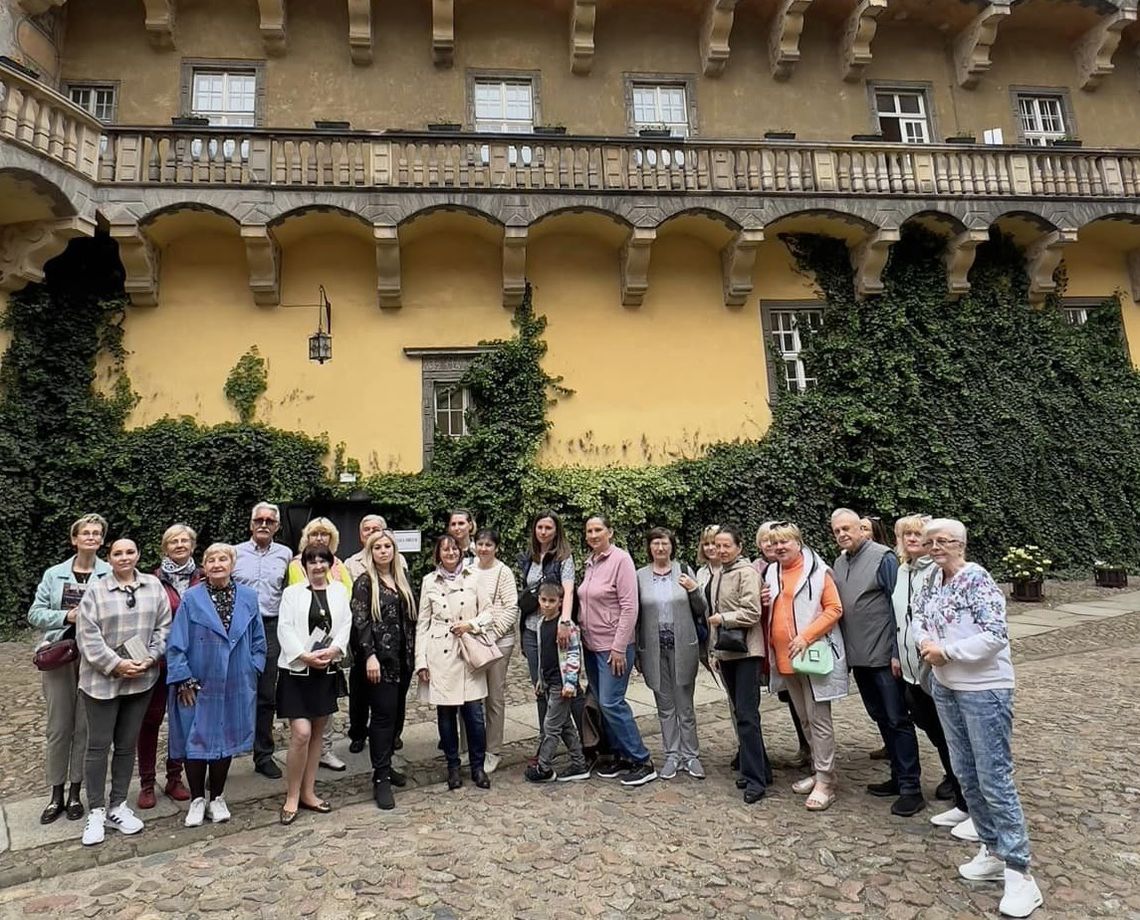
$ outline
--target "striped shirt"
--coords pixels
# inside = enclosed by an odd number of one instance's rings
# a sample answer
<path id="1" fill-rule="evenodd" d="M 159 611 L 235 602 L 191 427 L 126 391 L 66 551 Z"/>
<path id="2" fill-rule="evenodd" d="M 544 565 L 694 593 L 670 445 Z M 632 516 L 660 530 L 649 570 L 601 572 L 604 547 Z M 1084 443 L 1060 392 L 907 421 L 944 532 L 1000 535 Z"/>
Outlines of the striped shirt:
<path id="1" fill-rule="evenodd" d="M 79 689 L 95 699 L 113 699 L 119 696 L 144 692 L 153 687 L 159 676 L 159 662 L 163 657 L 172 620 L 171 607 L 167 593 L 159 579 L 135 570 L 133 583 L 123 586 L 112 574 L 89 585 L 77 610 L 77 639 L 80 655 Z M 156 662 L 142 676 L 130 679 L 113 676 L 113 671 L 126 656 L 118 654 L 124 642 L 136 635 L 148 648 L 148 655 Z"/>

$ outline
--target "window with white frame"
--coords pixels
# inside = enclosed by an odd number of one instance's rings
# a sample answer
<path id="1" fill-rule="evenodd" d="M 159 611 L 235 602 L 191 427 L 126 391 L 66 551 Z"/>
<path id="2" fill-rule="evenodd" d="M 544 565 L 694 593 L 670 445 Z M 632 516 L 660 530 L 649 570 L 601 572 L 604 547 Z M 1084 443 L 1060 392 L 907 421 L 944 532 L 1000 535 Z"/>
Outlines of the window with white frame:
<path id="1" fill-rule="evenodd" d="M 1111 297 L 1100 298 L 1096 297 L 1070 297 L 1064 299 L 1060 305 L 1062 315 L 1069 324 L 1075 326 L 1082 326 L 1086 324 L 1091 316 L 1107 302 L 1112 301 Z"/>
<path id="2" fill-rule="evenodd" d="M 530 80 L 489 80 L 481 79 L 474 82 L 474 131 L 484 133 L 533 133 L 535 117 L 533 85 Z"/>
<path id="3" fill-rule="evenodd" d="M 256 124 L 257 98 L 257 77 L 255 71 L 238 71 L 203 69 L 195 69 L 192 76 L 190 115 L 208 118 L 211 126 L 230 126 L 251 127 Z"/>
<path id="4" fill-rule="evenodd" d="M 874 95 L 879 128 L 885 141 L 910 144 L 925 144 L 930 142 L 931 134 L 927 105 L 926 94 L 921 90 L 905 90 L 877 89 Z"/>
<path id="5" fill-rule="evenodd" d="M 685 86 L 673 84 L 639 84 L 632 86 L 633 120 L 635 129 L 663 127 L 669 129 L 670 135 L 676 137 L 687 137 L 690 132 L 688 106 Z"/>
<path id="6" fill-rule="evenodd" d="M 1056 140 L 1064 138 L 1068 134 L 1063 99 L 1060 95 L 1034 95 L 1022 94 L 1017 96 L 1018 115 L 1023 136 L 1027 144 L 1037 146 L 1046 146 Z"/>
<path id="7" fill-rule="evenodd" d="M 453 438 L 461 437 L 469 433 L 467 414 L 472 406 L 470 391 L 454 382 L 436 382 L 433 387 L 434 415 L 436 429 L 443 436 Z"/>
<path id="8" fill-rule="evenodd" d="M 801 331 L 805 323 L 811 330 L 822 326 L 823 308 L 789 309 L 780 308 L 768 310 L 768 322 L 773 344 L 778 358 L 777 367 L 782 370 L 782 380 L 778 377 L 775 383 L 790 392 L 803 392 L 816 383 L 816 378 L 808 374 L 802 359 L 803 343 Z"/>
<path id="9" fill-rule="evenodd" d="M 72 102 L 99 120 L 105 123 L 114 122 L 116 97 L 114 85 L 90 84 L 71 84 L 68 88 L 69 96 Z"/>

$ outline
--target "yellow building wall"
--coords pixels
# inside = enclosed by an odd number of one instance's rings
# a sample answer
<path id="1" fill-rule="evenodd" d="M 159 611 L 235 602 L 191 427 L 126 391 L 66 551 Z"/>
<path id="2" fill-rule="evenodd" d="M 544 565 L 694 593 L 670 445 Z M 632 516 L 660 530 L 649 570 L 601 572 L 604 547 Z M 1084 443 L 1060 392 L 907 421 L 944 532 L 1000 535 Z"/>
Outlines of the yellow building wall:
<path id="1" fill-rule="evenodd" d="M 1116 293 L 1120 300 L 1124 333 L 1134 365 L 1140 369 L 1140 305 L 1132 298 L 1132 288 L 1124 252 L 1119 248 L 1103 244 L 1102 233 L 1112 233 L 1101 224 L 1100 233 L 1090 234 L 1094 239 L 1081 239 L 1065 248 L 1064 265 L 1068 279 L 1065 295 L 1071 297 L 1108 297 Z"/>

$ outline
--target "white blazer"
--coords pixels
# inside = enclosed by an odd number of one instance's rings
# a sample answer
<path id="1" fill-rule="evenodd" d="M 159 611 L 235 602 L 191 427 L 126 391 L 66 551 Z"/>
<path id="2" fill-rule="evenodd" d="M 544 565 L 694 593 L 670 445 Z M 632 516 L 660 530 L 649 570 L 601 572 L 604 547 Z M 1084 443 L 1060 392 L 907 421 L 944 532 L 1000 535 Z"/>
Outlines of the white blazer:
<path id="1" fill-rule="evenodd" d="M 311 632 L 309 628 L 309 613 L 312 597 L 308 582 L 290 585 L 283 592 L 278 614 L 277 631 L 280 648 L 278 667 L 299 674 L 308 674 L 308 667 L 298 659 L 306 650 L 306 645 Z M 348 646 L 352 620 L 348 591 L 340 581 L 332 581 L 328 584 L 326 596 L 330 607 L 332 636 L 330 645 L 338 650 L 338 658 L 342 658 Z"/>

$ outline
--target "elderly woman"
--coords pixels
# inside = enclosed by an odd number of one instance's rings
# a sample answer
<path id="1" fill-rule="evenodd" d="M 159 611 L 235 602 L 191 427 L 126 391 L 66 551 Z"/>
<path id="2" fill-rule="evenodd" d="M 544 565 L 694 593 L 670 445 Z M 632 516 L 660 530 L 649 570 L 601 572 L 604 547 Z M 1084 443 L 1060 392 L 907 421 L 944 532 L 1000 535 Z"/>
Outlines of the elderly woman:
<path id="1" fill-rule="evenodd" d="M 107 823 L 126 835 L 138 833 L 145 826 L 125 802 L 133 770 L 138 735 L 164 653 L 172 616 L 168 596 L 157 578 L 137 571 L 139 551 L 131 539 L 117 539 L 110 547 L 111 574 L 90 584 L 79 605 L 77 616 L 77 640 L 80 657 L 79 685 L 88 722 L 88 740 L 85 768 L 89 812 L 82 839 L 84 846 L 103 843 Z M 110 809 L 107 808 L 106 785 L 109 752 L 112 746 Z"/>
<path id="2" fill-rule="evenodd" d="M 691 569 L 675 560 L 676 544 L 671 530 L 658 526 L 647 534 L 647 548 L 651 563 L 637 570 L 639 608 L 636 636 L 639 667 L 646 683 L 654 693 L 661 727 L 664 761 L 658 776 L 664 780 L 673 779 L 682 768 L 696 779 L 704 779 L 706 774 L 700 761 L 694 701 L 695 685 L 700 658 L 700 644 L 694 617 L 705 623 L 707 604 Z"/>
<path id="3" fill-rule="evenodd" d="M 193 559 L 198 534 L 187 525 L 176 522 L 164 532 L 161 542 L 162 560 L 154 574 L 162 582 L 171 605 L 172 615 L 177 616 L 182 596 L 202 579 L 202 572 Z M 140 784 L 138 803 L 139 809 L 149 809 L 155 806 L 156 763 L 159 733 L 167 708 L 166 659 L 160 661 L 160 675 L 153 692 L 139 735 L 137 755 Z M 188 801 L 192 796 L 182 781 L 182 763 L 170 753 L 169 741 L 166 763 L 165 795 L 176 801 Z"/>
<path id="4" fill-rule="evenodd" d="M 1014 781 L 1014 766 L 1011 752 L 1014 676 L 1006 623 L 1005 598 L 989 573 L 978 564 L 966 561 L 967 530 L 961 521 L 935 518 L 922 531 L 935 567 L 921 594 L 918 611 L 919 625 L 915 637 L 922 660 L 933 668 L 932 691 L 954 769 L 981 843 L 978 855 L 958 868 L 963 878 L 979 881 L 1004 881 L 1004 893 L 998 909 L 1006 916 L 1027 917 L 1044 902 L 1040 890 L 1029 872 L 1030 852 L 1026 823 Z"/>
<path id="5" fill-rule="evenodd" d="M 926 553 L 922 535 L 929 516 L 911 515 L 898 519 L 895 525 L 896 549 L 900 562 L 897 579 L 892 599 L 897 630 L 898 657 L 892 664 L 904 682 L 904 693 L 912 722 L 925 733 L 938 752 L 945 774 L 936 791 L 937 799 L 953 799 L 955 807 L 930 817 L 933 825 L 953 828 L 969 820 L 968 807 L 954 774 L 946 738 L 941 726 L 934 701 L 929 692 L 930 669 L 920 658 L 915 637 L 918 629 L 918 601 L 927 579 L 932 575 L 933 561 Z"/>
<path id="6" fill-rule="evenodd" d="M 169 741 L 171 755 L 185 762 L 192 798 L 185 821 L 187 828 L 201 825 L 206 814 L 214 824 L 229 820 L 230 813 L 223 794 L 232 756 L 252 750 L 258 679 L 265 666 L 266 638 L 260 616 L 256 591 L 231 580 L 237 552 L 228 544 L 214 543 L 203 554 L 205 582 L 189 589 L 182 597 L 181 611 L 174 621 L 167 648 L 167 675 L 170 716 Z M 206 798 L 207 771 L 209 782 L 209 804 Z"/>
<path id="7" fill-rule="evenodd" d="M 596 514 L 586 520 L 585 541 L 590 550 L 578 595 L 580 603 L 580 623 L 588 681 L 596 696 L 608 741 L 617 755 L 613 762 L 598 769 L 598 775 L 605 778 L 621 777 L 622 785 L 639 786 L 657 779 L 657 773 L 649 752 L 642 739 L 626 697 L 631 670 L 636 657 L 634 639 L 638 610 L 638 591 L 636 570 L 629 553 L 613 544 L 613 529 L 606 515 Z"/>
<path id="8" fill-rule="evenodd" d="M 327 720 L 337 709 L 344 677 L 339 668 L 349 643 L 352 617 L 349 604 L 349 593 L 341 581 L 329 579 L 335 556 L 328 547 L 318 543 L 306 547 L 300 556 L 306 581 L 289 586 L 283 593 L 278 620 L 278 635 L 280 649 L 276 712 L 278 716 L 290 720 L 290 740 L 286 765 L 287 795 L 280 814 L 281 824 L 293 824 L 299 808 L 324 813 L 331 811 L 329 803 L 318 798 L 315 791 L 315 779 L 321 755 L 321 737 Z"/>
<path id="9" fill-rule="evenodd" d="M 725 524 L 716 535 L 715 542 L 721 565 L 710 583 L 710 646 L 730 698 L 739 746 L 740 782 L 745 803 L 752 804 L 763 798 L 771 781 L 771 769 L 764 746 L 759 710 L 759 697 L 765 648 L 761 617 L 761 585 L 757 572 L 743 555 L 742 535 L 736 527 Z"/>
<path id="10" fill-rule="evenodd" d="M 490 630 L 493 620 L 489 609 L 480 609 L 478 575 L 465 563 L 457 540 L 448 534 L 437 538 L 432 554 L 437 568 L 423 579 L 420 596 L 415 653 L 420 699 L 436 707 L 439 738 L 448 765 L 448 789 L 461 788 L 458 718 L 463 718 L 469 744 L 471 778 L 478 788 L 491 788 L 485 769 L 486 733 L 482 700 L 487 696 L 486 671 L 472 669 L 460 651 L 461 636 Z"/>
<path id="11" fill-rule="evenodd" d="M 519 619 L 518 589 L 510 568 L 496 558 L 500 542 L 499 534 L 491 528 L 481 528 L 475 533 L 474 544 L 477 562 L 473 569 L 476 576 L 480 610 L 489 612 L 491 619 L 487 632 L 495 641 L 502 655 L 485 669 L 488 690 L 485 705 L 486 741 L 485 771 L 491 775 L 500 763 L 505 721 L 507 671 L 514 648 L 516 627 Z"/>
<path id="12" fill-rule="evenodd" d="M 42 690 L 47 712 L 46 743 L 46 772 L 51 791 L 49 802 L 40 816 L 41 824 L 53 823 L 65 810 L 68 820 L 77 820 L 84 815 L 80 794 L 87 741 L 87 724 L 79 691 L 79 660 L 74 660 L 41 669 Z M 111 566 L 96 555 L 104 540 L 108 522 L 98 514 L 87 514 L 74 521 L 70 529 L 70 541 L 75 550 L 72 556 L 44 572 L 28 614 L 29 624 L 45 630 L 37 652 L 55 643 L 75 641 L 78 606 L 90 584 L 110 574 Z M 64 782 L 70 783 L 65 804 Z"/>
<path id="13" fill-rule="evenodd" d="M 367 698 L 370 708 L 369 746 L 373 775 L 374 800 L 378 808 L 387 810 L 395 807 L 392 786 L 404 786 L 407 778 L 392 766 L 395 741 L 402 729 L 407 695 L 414 666 L 415 610 L 413 595 L 398 553 L 394 534 L 386 529 L 371 535 L 365 542 L 364 573 L 355 581 L 351 601 L 357 656 L 365 673 Z"/>
<path id="14" fill-rule="evenodd" d="M 795 524 L 783 522 L 774 524 L 768 535 L 775 561 L 765 573 L 765 586 L 771 599 L 772 612 L 769 641 L 772 668 L 770 686 L 773 691 L 787 690 L 803 725 L 811 751 L 814 774 L 792 785 L 793 792 L 807 796 L 806 809 L 813 811 L 827 810 L 835 801 L 835 742 L 832 724 L 831 701 L 844 697 L 848 691 L 847 670 L 842 633 L 838 624 L 843 612 L 831 570 L 815 552 L 804 546 L 801 532 Z M 811 646 L 825 642 L 834 664 L 828 673 L 800 673 L 796 666 Z"/>

